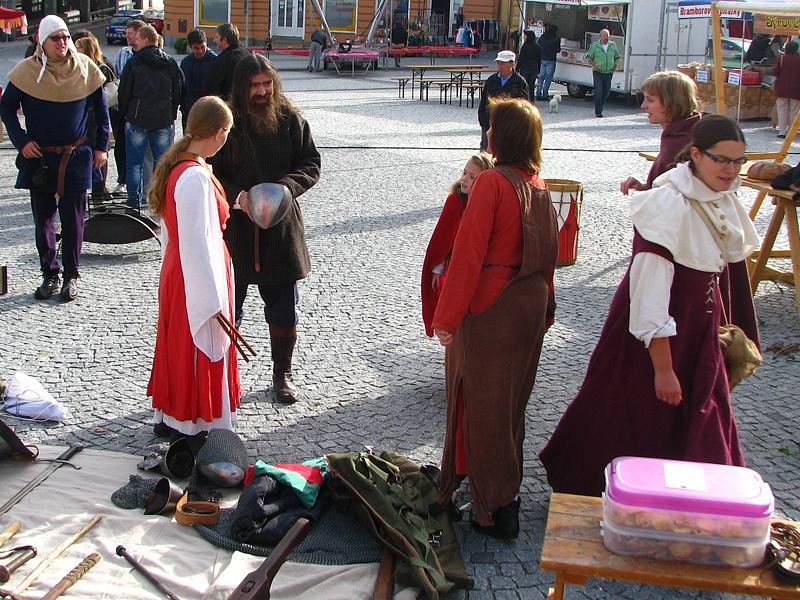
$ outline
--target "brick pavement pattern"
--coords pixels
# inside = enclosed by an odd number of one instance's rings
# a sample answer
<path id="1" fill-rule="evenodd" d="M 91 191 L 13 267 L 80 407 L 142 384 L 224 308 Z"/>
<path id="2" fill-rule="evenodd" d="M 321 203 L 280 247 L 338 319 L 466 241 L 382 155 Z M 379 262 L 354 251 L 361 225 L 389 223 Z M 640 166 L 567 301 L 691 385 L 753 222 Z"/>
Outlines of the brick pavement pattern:
<path id="1" fill-rule="evenodd" d="M 309 121 L 323 157 L 322 181 L 301 199 L 313 265 L 312 275 L 300 285 L 302 312 L 295 375 L 303 395 L 302 403 L 288 407 L 272 403 L 268 333 L 254 289 L 247 300 L 243 332 L 259 353 L 258 359 L 240 365 L 244 394 L 238 428 L 252 456 L 271 461 L 286 461 L 370 446 L 404 452 L 421 461 L 440 461 L 445 418 L 442 347 L 424 336 L 419 303 L 419 272 L 425 247 L 448 190 L 480 138 L 474 110 L 398 98 L 387 71 L 356 77 L 306 74 L 301 64 L 278 58 L 285 88 Z M 15 152 L 5 144 L 0 151 L 0 264 L 8 264 L 10 292 L 0 300 L 0 377 L 21 370 L 40 379 L 71 413 L 63 424 L 11 421 L 28 441 L 65 445 L 79 442 L 101 448 L 137 453 L 153 439 L 145 388 L 150 372 L 156 324 L 156 299 L 160 254 L 155 240 L 123 246 L 85 244 L 78 299 L 70 304 L 34 301 L 32 292 L 40 280 L 27 192 L 13 189 Z M 648 124 L 638 108 L 611 102 L 601 123 L 594 119 L 590 102 L 565 98 L 560 114 L 544 114 L 544 177 L 581 180 L 585 187 L 578 264 L 556 271 L 558 319 L 546 337 L 540 368 L 528 411 L 520 538 L 514 544 L 489 540 L 460 525 L 465 560 L 476 581 L 475 591 L 449 594 L 448 599 L 491 600 L 543 598 L 554 577 L 537 568 L 550 490 L 537 455 L 579 386 L 613 294 L 627 266 L 632 233 L 619 183 L 628 175 L 645 176 L 648 166 L 635 151 L 657 149 L 660 130 Z M 765 365 L 734 392 L 734 404 L 749 465 L 761 473 L 774 489 L 779 514 L 800 519 L 800 447 L 798 443 L 800 368 L 796 355 L 779 356 L 767 349 Z M 764 347 L 800 342 L 800 317 L 795 311 L 795 290 L 789 286 L 763 283 L 756 298 Z M 569 586 L 568 598 L 722 598 L 726 595 L 590 580 L 586 587 Z M 745 124 L 751 149 L 777 149 L 774 134 L 762 123 Z M 770 211 L 767 205 L 756 222 L 763 234 Z M 748 205 L 755 195 L 742 193 Z"/>

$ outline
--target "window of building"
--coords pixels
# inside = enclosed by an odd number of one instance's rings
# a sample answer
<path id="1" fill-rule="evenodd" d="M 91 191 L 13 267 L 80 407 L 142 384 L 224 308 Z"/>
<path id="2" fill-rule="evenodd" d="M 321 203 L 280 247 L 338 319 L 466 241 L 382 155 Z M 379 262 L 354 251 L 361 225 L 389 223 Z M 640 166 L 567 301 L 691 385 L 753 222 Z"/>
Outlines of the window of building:
<path id="1" fill-rule="evenodd" d="M 357 7 L 357 0 L 326 0 L 325 5 L 325 16 L 331 30 L 338 32 L 345 32 L 356 33 Z"/>
<path id="2" fill-rule="evenodd" d="M 198 25 L 203 26 L 217 26 L 229 22 L 230 0 L 197 0 Z"/>

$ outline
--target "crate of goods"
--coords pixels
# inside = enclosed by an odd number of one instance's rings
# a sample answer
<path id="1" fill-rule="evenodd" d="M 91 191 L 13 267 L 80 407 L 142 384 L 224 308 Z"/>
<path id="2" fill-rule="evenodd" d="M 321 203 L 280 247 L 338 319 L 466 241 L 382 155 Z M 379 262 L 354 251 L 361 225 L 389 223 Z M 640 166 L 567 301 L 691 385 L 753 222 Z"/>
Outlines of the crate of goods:
<path id="1" fill-rule="evenodd" d="M 745 86 L 758 85 L 762 84 L 762 76 L 761 72 L 757 71 L 737 69 L 727 70 L 727 82 L 732 84 Z"/>
<path id="2" fill-rule="evenodd" d="M 762 563 L 769 540 L 770 521 L 774 506 L 774 498 L 769 487 L 755 471 L 741 467 L 634 457 L 621 457 L 613 460 L 606 468 L 606 491 L 603 497 L 602 534 L 605 546 L 614 553 L 733 567 L 753 567 Z"/>

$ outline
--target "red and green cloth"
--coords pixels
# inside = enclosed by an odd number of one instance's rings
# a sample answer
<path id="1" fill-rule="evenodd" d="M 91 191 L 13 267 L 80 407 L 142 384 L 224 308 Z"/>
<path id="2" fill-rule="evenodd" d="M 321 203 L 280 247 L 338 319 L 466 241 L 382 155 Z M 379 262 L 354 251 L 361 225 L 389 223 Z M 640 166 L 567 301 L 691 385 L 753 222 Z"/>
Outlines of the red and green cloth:
<path id="1" fill-rule="evenodd" d="M 310 508 L 314 505 L 324 480 L 327 469 L 327 462 L 324 457 L 306 460 L 302 463 L 290 463 L 270 465 L 259 460 L 248 468 L 245 479 L 244 484 L 249 485 L 255 477 L 262 475 L 269 475 L 281 484 L 291 488 L 305 507 Z"/>

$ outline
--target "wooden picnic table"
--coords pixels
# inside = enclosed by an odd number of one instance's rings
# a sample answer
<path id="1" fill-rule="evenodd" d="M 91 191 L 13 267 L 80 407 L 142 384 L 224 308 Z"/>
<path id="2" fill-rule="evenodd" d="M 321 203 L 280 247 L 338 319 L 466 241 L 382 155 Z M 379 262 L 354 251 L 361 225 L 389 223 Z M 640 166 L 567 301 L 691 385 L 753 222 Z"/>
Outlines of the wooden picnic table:
<path id="1" fill-rule="evenodd" d="M 452 85 L 456 86 L 459 96 L 459 102 L 461 102 L 461 88 L 464 82 L 466 75 L 469 74 L 471 84 L 474 80 L 475 76 L 480 80 L 482 74 L 486 72 L 495 72 L 496 69 L 484 65 L 466 64 L 459 65 L 437 66 L 430 64 L 413 64 L 406 66 L 411 72 L 411 97 L 414 98 L 414 88 L 418 82 L 420 86 L 420 100 L 424 98 L 425 87 L 422 83 L 425 77 L 426 72 L 432 70 L 439 70 L 448 73 Z"/>
<path id="2" fill-rule="evenodd" d="M 613 554 L 604 546 L 601 535 L 602 503 L 600 498 L 553 493 L 550 499 L 548 518 L 540 562 L 542 570 L 554 571 L 556 575 L 555 588 L 550 590 L 549 600 L 562 600 L 566 584 L 583 585 L 589 577 L 621 580 L 679 588 L 686 588 L 769 597 L 776 599 L 800 599 L 800 586 L 782 583 L 776 578 L 771 569 L 761 567 L 747 568 L 718 567 Z"/>

